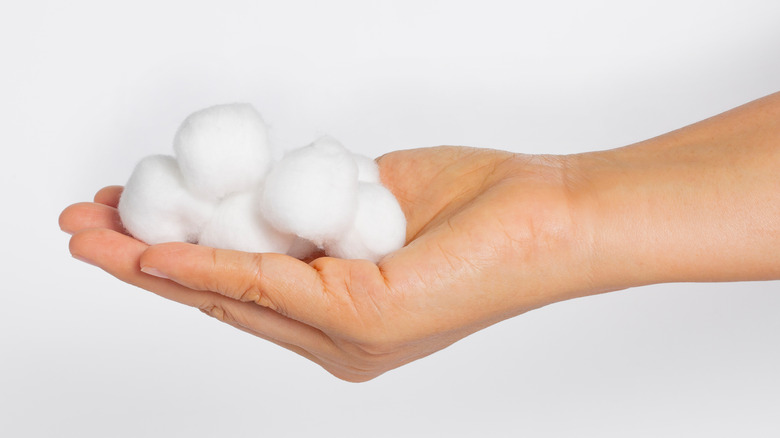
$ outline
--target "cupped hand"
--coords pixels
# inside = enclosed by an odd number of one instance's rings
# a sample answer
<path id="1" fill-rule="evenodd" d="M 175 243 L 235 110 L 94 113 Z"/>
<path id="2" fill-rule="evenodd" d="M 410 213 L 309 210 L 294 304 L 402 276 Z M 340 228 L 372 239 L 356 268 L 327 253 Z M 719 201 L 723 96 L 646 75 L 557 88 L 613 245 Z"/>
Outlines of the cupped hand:
<path id="1" fill-rule="evenodd" d="M 60 217 L 60 227 L 73 235 L 69 245 L 73 256 L 98 266 L 117 278 L 202 311 L 237 328 L 290 349 L 315 362 L 339 378 L 350 381 L 364 381 L 439 350 L 468 335 L 491 324 L 553 302 L 591 293 L 590 236 L 578 220 L 577 201 L 570 188 L 567 157 L 519 155 L 500 151 L 459 147 L 437 147 L 393 152 L 378 159 L 383 183 L 396 195 L 408 220 L 406 245 L 377 263 L 321 257 L 305 262 L 281 254 L 237 252 L 183 243 L 168 243 L 150 246 L 127 235 L 115 210 L 122 188 L 116 185 L 99 190 L 93 203 L 79 203 L 66 208 Z"/>

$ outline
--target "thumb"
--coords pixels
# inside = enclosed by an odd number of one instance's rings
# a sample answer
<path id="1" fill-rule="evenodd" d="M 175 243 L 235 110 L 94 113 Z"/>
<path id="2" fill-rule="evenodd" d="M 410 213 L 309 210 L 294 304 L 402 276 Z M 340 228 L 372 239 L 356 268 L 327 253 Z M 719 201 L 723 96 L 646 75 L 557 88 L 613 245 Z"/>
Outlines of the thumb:
<path id="1" fill-rule="evenodd" d="M 320 278 L 318 271 L 302 261 L 286 255 L 270 253 L 250 253 L 176 242 L 150 246 L 140 257 L 140 269 L 147 274 L 168 279 L 192 289 L 211 291 L 242 302 L 252 302 L 271 309 L 285 316 L 319 328 L 325 325 L 331 302 Z"/>

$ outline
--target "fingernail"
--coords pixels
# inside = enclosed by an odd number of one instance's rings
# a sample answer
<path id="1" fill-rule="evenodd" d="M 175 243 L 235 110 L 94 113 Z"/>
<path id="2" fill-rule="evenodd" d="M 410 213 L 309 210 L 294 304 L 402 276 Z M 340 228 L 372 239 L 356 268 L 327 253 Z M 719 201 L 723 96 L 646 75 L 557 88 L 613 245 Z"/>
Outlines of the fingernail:
<path id="1" fill-rule="evenodd" d="M 157 269 L 152 267 L 141 267 L 141 271 L 146 274 L 154 276 L 160 278 L 164 279 L 168 279 L 169 277 Z"/>
<path id="2" fill-rule="evenodd" d="M 82 256 L 72 254 L 72 257 L 80 261 L 94 266 L 98 266 L 96 263 Z"/>

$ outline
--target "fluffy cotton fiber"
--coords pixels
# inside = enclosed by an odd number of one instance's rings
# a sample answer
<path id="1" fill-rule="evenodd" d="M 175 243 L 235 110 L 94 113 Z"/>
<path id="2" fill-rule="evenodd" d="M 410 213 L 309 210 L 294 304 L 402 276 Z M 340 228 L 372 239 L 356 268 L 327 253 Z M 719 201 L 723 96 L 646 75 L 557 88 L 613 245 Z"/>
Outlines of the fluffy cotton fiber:
<path id="1" fill-rule="evenodd" d="M 263 252 L 288 253 L 296 236 L 291 234 L 281 233 L 271 226 L 263 217 L 258 208 L 258 203 L 255 199 L 257 194 L 250 192 L 231 194 L 221 201 L 219 205 L 200 235 L 199 244 L 219 248 L 230 249 L 248 252 Z"/>
<path id="2" fill-rule="evenodd" d="M 213 106 L 196 112 L 185 119 L 174 138 L 174 151 L 186 183 L 192 192 L 209 199 L 215 200 L 235 192 L 254 190 L 271 166 L 271 155 L 266 126 L 258 112 L 250 104 L 230 104 Z"/>
<path id="3" fill-rule="evenodd" d="M 152 155 L 140 161 L 126 184 L 118 205 L 118 210 L 124 226 L 133 236 L 149 244 L 154 244 L 172 241 L 196 242 L 203 227 L 210 217 L 215 207 L 214 203 L 206 201 L 191 194 L 186 188 L 176 160 L 172 156 Z"/>
<path id="4" fill-rule="evenodd" d="M 405 217 L 396 199 L 389 190 L 378 184 L 360 182 L 358 190 L 358 201 L 356 214 L 352 226 L 340 240 L 326 247 L 327 254 L 340 258 L 353 259 L 365 259 L 375 262 L 379 261 L 383 256 L 402 247 L 405 241 L 406 225 Z"/>
<path id="5" fill-rule="evenodd" d="M 120 216 L 126 228 L 133 236 L 150 244 L 172 241 L 185 241 L 215 247 L 245 251 L 286 253 L 294 257 L 304 259 L 323 249 L 330 256 L 367 259 L 375 262 L 404 245 L 406 224 L 402 210 L 390 191 L 381 185 L 379 169 L 375 160 L 350 152 L 334 139 L 324 136 L 308 146 L 290 152 L 272 167 L 273 152 L 267 138 L 266 127 L 257 111 L 248 104 L 216 105 L 192 114 L 183 122 L 174 139 L 175 157 L 158 155 L 145 158 L 137 166 L 126 185 L 118 206 Z"/>
<path id="6" fill-rule="evenodd" d="M 353 220 L 357 204 L 358 167 L 350 152 L 332 138 L 322 138 L 308 146 L 292 151 L 276 164 L 266 178 L 261 199 L 261 208 L 267 220 L 276 228 L 284 232 L 295 234 L 312 242 L 319 247 L 336 240 L 347 231 Z"/>
<path id="7" fill-rule="evenodd" d="M 376 161 L 368 157 L 358 154 L 352 154 L 358 168 L 358 180 L 361 182 L 366 182 L 380 184 L 380 172 Z"/>

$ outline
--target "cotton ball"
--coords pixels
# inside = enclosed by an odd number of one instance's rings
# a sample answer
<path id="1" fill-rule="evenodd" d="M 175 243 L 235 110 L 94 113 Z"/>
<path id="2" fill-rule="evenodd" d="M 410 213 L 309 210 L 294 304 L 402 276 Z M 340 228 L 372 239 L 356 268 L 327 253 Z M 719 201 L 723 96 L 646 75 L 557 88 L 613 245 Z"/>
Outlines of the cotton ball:
<path id="1" fill-rule="evenodd" d="M 282 233 L 270 226 L 257 208 L 256 194 L 251 192 L 243 192 L 230 195 L 222 200 L 211 218 L 204 228 L 200 236 L 199 244 L 212 247 L 250 252 L 263 252 L 286 253 L 292 245 L 295 239 L 295 235 Z"/>
<path id="2" fill-rule="evenodd" d="M 119 201 L 118 210 L 124 227 L 136 238 L 150 244 L 154 244 L 172 241 L 195 242 L 200 231 L 213 212 L 215 204 L 193 196 L 184 185 L 181 173 L 175 159 L 171 156 L 153 155 L 145 158 L 137 164 L 124 189 Z"/>
<path id="3" fill-rule="evenodd" d="M 373 159 L 362 155 L 353 153 L 352 154 L 358 168 L 358 180 L 361 182 L 380 183 L 380 173 L 378 165 Z"/>
<path id="4" fill-rule="evenodd" d="M 381 185 L 361 182 L 358 189 L 358 206 L 353 225 L 343 238 L 326 247 L 326 253 L 332 256 L 348 259 L 365 259 L 375 262 L 379 261 L 383 256 L 404 246 L 406 234 L 406 220 L 399 204 L 391 192 Z"/>
<path id="5" fill-rule="evenodd" d="M 349 227 L 353 220 L 357 204 L 357 165 L 349 152 L 333 138 L 325 137 L 308 146 L 292 151 L 276 164 L 266 178 L 261 200 L 261 209 L 270 223 L 281 231 L 295 234 L 321 247 L 327 242 L 337 240 Z"/>
<path id="6" fill-rule="evenodd" d="M 208 199 L 218 199 L 234 192 L 254 190 L 269 169 L 272 161 L 266 126 L 258 112 L 249 104 L 236 104 L 213 106 L 196 112 L 186 118 L 175 135 L 174 142 L 174 150 L 186 184 L 195 193 Z"/>

